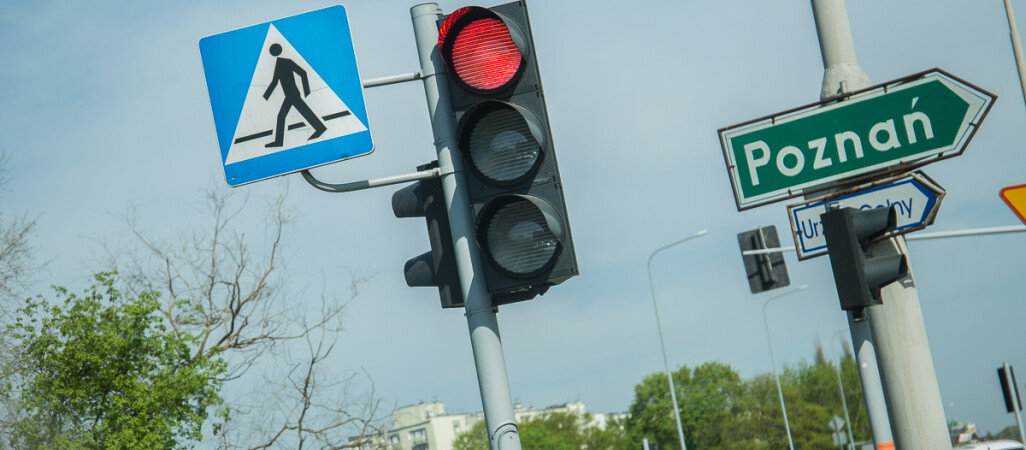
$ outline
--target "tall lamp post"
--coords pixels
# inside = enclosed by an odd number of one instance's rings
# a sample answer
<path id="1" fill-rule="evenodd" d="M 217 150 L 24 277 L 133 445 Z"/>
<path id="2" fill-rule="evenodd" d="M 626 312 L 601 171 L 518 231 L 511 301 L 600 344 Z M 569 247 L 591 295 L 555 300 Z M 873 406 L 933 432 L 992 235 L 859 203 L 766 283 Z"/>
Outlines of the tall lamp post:
<path id="1" fill-rule="evenodd" d="M 672 376 L 671 370 L 667 355 L 665 343 L 662 330 L 652 273 L 652 261 L 656 254 L 669 248 L 706 234 L 708 230 L 701 230 L 692 235 L 662 247 L 654 251 L 648 260 L 648 272 L 653 303 L 655 314 L 658 333 L 664 361 L 666 368 L 666 373 L 669 383 L 669 387 L 681 448 L 683 450 L 687 450 L 677 401 Z"/>
<path id="2" fill-rule="evenodd" d="M 809 285 L 804 284 L 799 287 L 767 299 L 764 305 L 763 310 L 764 320 L 773 372 L 775 378 L 786 431 L 788 440 L 789 450 L 794 450 L 794 446 L 787 415 L 783 393 L 773 351 L 767 315 L 767 307 L 772 301 L 800 291 L 805 290 Z"/>
<path id="3" fill-rule="evenodd" d="M 849 415 L 843 386 L 843 382 L 841 374 L 841 366 L 843 358 L 843 350 L 837 358 L 837 363 L 836 370 L 838 379 L 840 394 L 846 422 L 847 422 L 847 432 L 849 440 L 849 448 L 853 448 L 854 444 L 852 425 Z M 831 346 L 835 351 L 837 347 L 833 347 L 833 343 L 845 330 L 842 329 L 837 331 L 834 335 L 831 341 Z M 843 340 L 842 343 L 842 350 L 843 348 Z"/>

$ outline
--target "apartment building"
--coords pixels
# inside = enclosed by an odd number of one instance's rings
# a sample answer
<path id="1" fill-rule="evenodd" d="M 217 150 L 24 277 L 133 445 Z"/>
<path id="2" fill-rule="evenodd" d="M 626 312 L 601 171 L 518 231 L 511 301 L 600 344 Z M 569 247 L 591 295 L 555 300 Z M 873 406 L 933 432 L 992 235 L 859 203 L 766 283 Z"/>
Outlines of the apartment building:
<path id="1" fill-rule="evenodd" d="M 452 450 L 453 443 L 458 435 L 474 426 L 479 421 L 484 420 L 482 413 L 470 414 L 446 414 L 444 405 L 441 401 L 407 406 L 396 409 L 392 414 L 393 425 L 387 432 L 367 438 L 367 444 L 362 448 L 371 449 L 383 448 L 389 450 Z M 519 423 L 553 413 L 575 413 L 583 415 L 587 412 L 584 404 L 578 401 L 548 407 L 543 409 L 527 408 L 519 404 L 515 405 L 514 412 L 515 420 Z M 592 414 L 588 426 L 604 428 L 610 416 L 605 414 Z M 616 417 L 623 418 L 626 414 L 617 414 Z"/>

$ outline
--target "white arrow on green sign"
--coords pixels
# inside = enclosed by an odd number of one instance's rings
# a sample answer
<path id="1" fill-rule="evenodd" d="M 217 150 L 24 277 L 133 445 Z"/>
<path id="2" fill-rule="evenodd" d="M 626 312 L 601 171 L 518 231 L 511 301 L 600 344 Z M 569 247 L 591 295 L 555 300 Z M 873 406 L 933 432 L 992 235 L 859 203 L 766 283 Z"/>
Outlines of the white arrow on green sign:
<path id="1" fill-rule="evenodd" d="M 889 169 L 900 164 L 909 163 L 964 147 L 971 132 L 977 128 L 996 97 L 936 69 L 913 80 L 899 84 L 887 84 L 840 102 L 782 117 L 774 116 L 757 122 L 721 129 L 719 133 L 739 210 L 795 196 L 795 191 L 820 187 L 860 175 Z"/>

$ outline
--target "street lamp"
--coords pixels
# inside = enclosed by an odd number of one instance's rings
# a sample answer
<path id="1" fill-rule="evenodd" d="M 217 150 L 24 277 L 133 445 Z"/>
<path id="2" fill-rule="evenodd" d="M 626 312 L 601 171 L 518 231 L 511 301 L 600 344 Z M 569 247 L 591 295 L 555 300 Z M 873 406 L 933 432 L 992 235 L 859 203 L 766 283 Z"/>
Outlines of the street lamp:
<path id="1" fill-rule="evenodd" d="M 779 396 L 789 446 L 789 450 L 794 450 L 794 446 L 788 420 L 784 398 L 778 372 L 775 361 L 769 328 L 768 320 L 766 312 L 768 306 L 772 301 L 800 291 L 805 290 L 809 285 L 804 284 L 799 287 L 770 298 L 764 303 L 763 312 L 764 319 L 770 356 Z"/>
<path id="2" fill-rule="evenodd" d="M 685 442 L 675 390 L 672 378 L 671 370 L 667 355 L 666 348 L 661 327 L 661 322 L 656 297 L 652 272 L 652 262 L 655 255 L 660 252 L 669 248 L 706 234 L 708 230 L 701 230 L 692 235 L 662 247 L 654 251 L 650 256 L 648 263 L 648 272 L 657 326 L 662 352 L 666 369 L 666 373 L 669 383 L 669 387 L 676 423 L 678 433 L 682 450 L 687 450 Z"/>
<path id="3" fill-rule="evenodd" d="M 848 411 L 841 373 L 841 367 L 843 355 L 843 351 L 837 358 L 837 364 L 836 368 L 842 405 L 844 411 L 845 419 L 847 423 L 847 427 L 849 442 L 848 448 L 852 448 L 854 445 L 854 441 L 852 427 Z M 833 342 L 846 330 L 841 329 L 837 331 L 832 338 L 831 342 L 832 352 L 837 348 L 833 346 Z M 843 340 L 841 344 L 843 349 Z"/>

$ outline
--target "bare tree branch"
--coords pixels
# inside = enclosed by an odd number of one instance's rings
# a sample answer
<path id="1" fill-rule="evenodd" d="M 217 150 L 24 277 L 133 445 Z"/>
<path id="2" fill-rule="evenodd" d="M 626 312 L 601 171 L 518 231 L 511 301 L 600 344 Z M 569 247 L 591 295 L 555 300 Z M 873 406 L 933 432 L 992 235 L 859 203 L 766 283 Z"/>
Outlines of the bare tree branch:
<path id="1" fill-rule="evenodd" d="M 37 220 L 26 215 L 6 217 L 0 211 L 0 434 L 8 434 L 11 429 L 10 424 L 18 420 L 18 401 L 20 397 L 15 381 L 20 376 L 22 369 L 22 360 L 17 356 L 18 350 L 14 341 L 6 327 L 20 302 L 14 302 L 17 294 L 29 284 L 31 275 L 43 267 L 34 263 L 34 249 L 29 240 L 37 229 Z M 7 169 L 10 159 L 8 154 L 0 152 L 0 190 L 5 190 L 4 185 L 9 181 Z"/>
<path id="2" fill-rule="evenodd" d="M 106 246 L 110 265 L 116 268 L 130 291 L 157 290 L 165 294 L 161 309 L 176 334 L 200 336 L 194 348 L 195 356 L 222 357 L 229 363 L 222 381 L 251 380 L 250 370 L 259 365 L 265 380 L 249 398 L 264 400 L 257 404 L 231 403 L 230 426 L 226 426 L 218 437 L 218 444 L 225 448 L 309 447 L 350 448 L 345 434 L 375 432 L 380 406 L 373 393 L 353 397 L 344 388 L 355 375 L 337 376 L 323 368 L 338 341 L 344 307 L 357 296 L 359 285 L 367 280 L 368 274 L 352 273 L 349 296 L 341 299 L 322 293 L 319 312 L 294 307 L 304 294 L 289 289 L 284 248 L 293 213 L 285 206 L 285 192 L 269 203 L 267 217 L 260 229 L 242 231 L 239 223 L 247 214 L 248 198 L 237 201 L 229 195 L 212 189 L 206 196 L 206 208 L 211 221 L 204 232 L 185 233 L 164 241 L 145 231 L 133 210 L 123 217 L 132 240 L 125 251 Z M 281 377 L 268 379 L 267 367 L 288 367 Z M 305 341 L 305 356 L 297 361 L 289 356 Z M 241 427 L 246 421 L 260 424 L 249 429 Z"/>
<path id="3" fill-rule="evenodd" d="M 27 275 L 39 268 L 32 265 L 33 259 L 33 249 L 28 240 L 36 228 L 36 219 L 31 219 L 27 216 L 16 217 L 9 222 L 3 221 L 3 216 L 0 212 L 0 298 L 11 298 L 17 290 L 24 287 Z M 0 305 L 0 314 L 10 313 L 8 312 L 3 301 Z"/>

